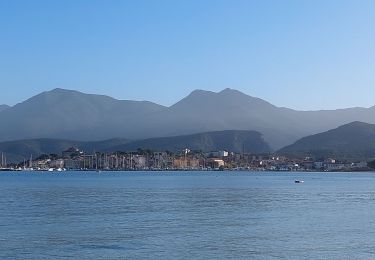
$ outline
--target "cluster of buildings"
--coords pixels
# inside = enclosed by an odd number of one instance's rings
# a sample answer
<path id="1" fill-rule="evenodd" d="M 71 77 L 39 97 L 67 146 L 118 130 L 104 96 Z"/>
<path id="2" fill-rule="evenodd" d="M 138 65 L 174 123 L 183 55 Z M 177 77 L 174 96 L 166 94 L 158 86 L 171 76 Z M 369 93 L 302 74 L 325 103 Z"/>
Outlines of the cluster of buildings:
<path id="1" fill-rule="evenodd" d="M 53 155 L 45 155 L 16 166 L 19 169 L 48 170 L 52 171 L 56 170 L 60 171 L 65 170 L 110 170 L 114 171 L 127 170 L 240 170 L 263 171 L 345 171 L 368 170 L 367 166 L 367 162 L 344 162 L 333 159 L 319 160 L 314 160 L 308 157 L 303 159 L 289 158 L 284 156 L 264 155 L 256 155 L 223 151 L 215 151 L 206 153 L 196 152 L 185 149 L 177 153 L 165 152 L 154 152 L 147 150 L 139 150 L 135 152 L 98 153 L 87 154 L 83 151 L 73 147 L 63 152 L 61 156 Z"/>
<path id="2" fill-rule="evenodd" d="M 16 166 L 17 169 L 42 170 L 130 170 L 191 170 L 214 169 L 220 169 L 224 167 L 225 163 L 221 158 L 206 157 L 202 154 L 192 153 L 190 150 L 186 149 L 177 154 L 173 154 L 169 152 L 153 152 L 146 150 L 139 150 L 136 152 L 99 153 L 88 154 L 76 148 L 72 147 L 65 151 L 63 151 L 61 156 L 51 155 L 44 155 L 33 160 L 31 159 L 23 163 Z M 224 155 L 229 154 L 225 151 Z"/>

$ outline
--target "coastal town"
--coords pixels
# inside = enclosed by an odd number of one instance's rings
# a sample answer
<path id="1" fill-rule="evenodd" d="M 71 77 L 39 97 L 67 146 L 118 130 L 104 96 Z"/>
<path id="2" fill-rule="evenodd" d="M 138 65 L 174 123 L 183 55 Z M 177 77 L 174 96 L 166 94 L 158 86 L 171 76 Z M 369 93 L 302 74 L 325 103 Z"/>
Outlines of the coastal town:
<path id="1" fill-rule="evenodd" d="M 193 171 L 216 170 L 249 171 L 325 171 L 329 172 L 338 171 L 367 171 L 372 169 L 368 165 L 367 161 L 344 161 L 333 158 L 318 160 L 309 157 L 301 158 L 290 158 L 285 156 L 269 155 L 257 155 L 242 153 L 235 153 L 227 151 L 198 152 L 187 149 L 174 153 L 166 151 L 160 152 L 139 149 L 133 152 L 127 152 L 105 153 L 98 152 L 94 153 L 87 153 L 75 147 L 72 147 L 62 152 L 60 155 L 55 154 L 43 155 L 33 159 L 31 155 L 29 159 L 17 164 L 7 164 L 5 155 L 1 153 L 1 159 L 0 170 L 18 171 L 22 170 L 27 171 L 168 171 L 189 170 Z"/>

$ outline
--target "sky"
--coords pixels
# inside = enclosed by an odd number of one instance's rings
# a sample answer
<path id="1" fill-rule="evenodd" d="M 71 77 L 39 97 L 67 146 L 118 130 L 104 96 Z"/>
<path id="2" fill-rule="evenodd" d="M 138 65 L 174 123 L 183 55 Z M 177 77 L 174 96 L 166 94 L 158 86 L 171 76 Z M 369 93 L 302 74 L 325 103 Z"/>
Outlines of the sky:
<path id="1" fill-rule="evenodd" d="M 0 0 L 0 103 L 13 105 L 41 92 L 59 88 L 73 89 L 87 93 L 104 94 L 120 99 L 148 100 L 164 105 L 171 105 L 196 89 L 219 91 L 225 88 L 232 88 L 266 100 L 276 105 L 303 110 L 330 109 L 358 106 L 369 107 L 375 105 L 375 1 L 317 0 L 274 1 L 264 0 L 157 0 L 143 1 L 85 0 L 43 1 Z"/>

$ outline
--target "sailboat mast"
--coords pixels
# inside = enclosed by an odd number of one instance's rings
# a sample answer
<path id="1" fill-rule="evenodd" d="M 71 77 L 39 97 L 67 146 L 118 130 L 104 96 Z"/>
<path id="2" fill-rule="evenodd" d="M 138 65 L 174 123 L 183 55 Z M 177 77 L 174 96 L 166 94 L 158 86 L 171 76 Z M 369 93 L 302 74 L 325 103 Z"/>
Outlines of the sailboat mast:
<path id="1" fill-rule="evenodd" d="M 33 158 L 31 153 L 29 164 L 29 168 L 32 168 L 32 162 Z"/>

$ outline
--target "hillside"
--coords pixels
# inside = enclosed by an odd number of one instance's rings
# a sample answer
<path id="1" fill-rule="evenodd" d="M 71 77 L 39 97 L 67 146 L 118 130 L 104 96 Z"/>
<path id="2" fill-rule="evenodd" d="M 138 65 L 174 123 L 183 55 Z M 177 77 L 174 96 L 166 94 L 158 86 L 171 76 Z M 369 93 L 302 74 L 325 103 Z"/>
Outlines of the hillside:
<path id="1" fill-rule="evenodd" d="M 271 152 L 269 145 L 263 139 L 260 133 L 253 131 L 223 131 L 221 132 L 212 132 L 183 136 L 179 136 L 164 138 L 157 138 L 134 141 L 130 141 L 125 139 L 113 139 L 101 141 L 90 142 L 53 139 L 32 139 L 4 142 L 0 143 L 0 152 L 4 153 L 8 159 L 8 162 L 19 162 L 29 158 L 31 155 L 35 158 L 43 154 L 57 154 L 61 155 L 61 152 L 71 147 L 76 147 L 88 153 L 99 152 L 135 151 L 139 148 L 144 149 L 148 149 L 156 151 L 169 151 L 176 152 L 181 151 L 186 148 L 193 150 L 209 151 L 224 150 L 239 152 L 243 151 L 258 154 Z"/>
<path id="2" fill-rule="evenodd" d="M 124 139 L 113 139 L 101 141 L 93 142 L 87 142 L 67 140 L 53 139 L 31 139 L 27 140 L 21 140 L 4 142 L 0 143 L 0 152 L 4 153 L 7 158 L 8 162 L 20 162 L 29 159 L 31 155 L 35 158 L 43 154 L 57 154 L 61 155 L 61 152 L 71 147 L 76 147 L 81 149 L 85 151 L 85 152 L 104 151 L 110 150 L 111 147 L 120 145 L 129 142 L 128 140 Z"/>
<path id="3" fill-rule="evenodd" d="M 298 156 L 302 157 L 305 156 L 311 156 L 316 158 L 325 157 L 334 157 L 352 159 L 366 159 L 375 158 L 375 125 L 359 122 L 353 122 L 325 132 L 303 138 L 293 144 L 278 151 L 279 154 Z"/>
<path id="4" fill-rule="evenodd" d="M 190 135 L 179 136 L 160 138 L 144 139 L 146 140 L 135 141 L 115 147 L 110 148 L 113 150 L 124 151 L 133 151 L 139 148 L 144 149 L 149 149 L 157 151 L 171 151 L 173 152 L 180 151 L 186 148 L 193 150 L 197 150 L 205 152 L 211 151 L 224 150 L 240 153 L 243 152 L 259 154 L 272 152 L 269 146 L 264 140 L 259 132 L 251 131 L 228 130 L 226 131 L 221 131 L 201 133 Z"/>

